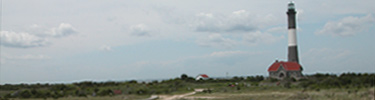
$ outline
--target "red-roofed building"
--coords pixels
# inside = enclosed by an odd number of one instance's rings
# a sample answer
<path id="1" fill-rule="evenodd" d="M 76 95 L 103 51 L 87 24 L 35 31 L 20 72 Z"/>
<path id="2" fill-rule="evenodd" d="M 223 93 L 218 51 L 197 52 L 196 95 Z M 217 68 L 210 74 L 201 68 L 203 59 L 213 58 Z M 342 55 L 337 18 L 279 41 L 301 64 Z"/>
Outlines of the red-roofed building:
<path id="1" fill-rule="evenodd" d="M 196 78 L 196 80 L 207 79 L 209 78 L 209 76 L 205 74 L 199 74 Z"/>
<path id="2" fill-rule="evenodd" d="M 286 62 L 280 61 L 280 62 L 276 60 L 268 69 L 269 75 L 269 77 L 279 79 L 284 79 L 285 77 L 289 77 L 297 79 L 297 80 L 302 78 L 303 77 L 302 73 L 301 73 L 303 69 L 302 70 L 302 66 L 299 63 L 295 62 Z"/>

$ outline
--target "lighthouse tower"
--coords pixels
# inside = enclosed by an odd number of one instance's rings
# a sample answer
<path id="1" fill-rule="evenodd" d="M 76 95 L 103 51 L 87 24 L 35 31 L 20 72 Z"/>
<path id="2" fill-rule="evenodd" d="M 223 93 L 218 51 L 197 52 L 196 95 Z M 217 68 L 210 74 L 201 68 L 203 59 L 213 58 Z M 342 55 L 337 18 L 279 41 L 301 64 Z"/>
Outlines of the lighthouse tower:
<path id="1" fill-rule="evenodd" d="M 288 5 L 288 9 L 287 13 L 288 17 L 288 62 L 295 62 L 299 63 L 298 53 L 297 46 L 297 41 L 296 37 L 297 39 L 296 32 L 296 13 L 294 3 L 290 2 Z"/>
<path id="2" fill-rule="evenodd" d="M 288 5 L 287 16 L 288 14 L 288 61 L 280 61 L 276 60 L 268 69 L 270 79 L 271 78 L 279 79 L 281 80 L 285 78 L 293 78 L 298 80 L 302 78 L 303 78 L 302 70 L 303 70 L 302 66 L 299 63 L 298 52 L 297 48 L 296 31 L 296 13 L 294 3 L 290 2 Z"/>

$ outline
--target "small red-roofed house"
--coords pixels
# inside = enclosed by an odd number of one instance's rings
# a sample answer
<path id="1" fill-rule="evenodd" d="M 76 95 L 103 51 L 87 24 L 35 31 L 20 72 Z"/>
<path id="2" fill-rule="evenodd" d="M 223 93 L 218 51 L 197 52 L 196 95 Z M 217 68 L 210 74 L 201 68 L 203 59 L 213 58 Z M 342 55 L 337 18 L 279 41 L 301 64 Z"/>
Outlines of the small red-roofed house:
<path id="1" fill-rule="evenodd" d="M 269 76 L 269 77 L 279 79 L 283 79 L 287 77 L 289 77 L 294 78 L 298 80 L 302 78 L 303 77 L 302 73 L 301 73 L 303 69 L 302 70 L 302 66 L 299 63 L 295 62 L 290 62 L 276 61 L 268 68 Z"/>
<path id="2" fill-rule="evenodd" d="M 199 74 L 196 78 L 196 80 L 207 79 L 209 78 L 209 76 L 205 74 Z"/>

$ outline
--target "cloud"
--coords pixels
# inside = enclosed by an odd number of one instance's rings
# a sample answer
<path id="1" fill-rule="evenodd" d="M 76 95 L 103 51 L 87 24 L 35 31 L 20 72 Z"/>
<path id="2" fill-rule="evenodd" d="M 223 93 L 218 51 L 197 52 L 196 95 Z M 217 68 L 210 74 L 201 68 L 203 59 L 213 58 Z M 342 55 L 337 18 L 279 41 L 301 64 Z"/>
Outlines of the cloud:
<path id="1" fill-rule="evenodd" d="M 130 26 L 130 29 L 131 35 L 136 36 L 150 36 L 150 34 L 147 26 L 143 24 L 138 24 L 136 25 Z"/>
<path id="2" fill-rule="evenodd" d="M 43 38 L 27 33 L 19 33 L 7 31 L 1 31 L 1 40 L 2 44 L 1 45 L 8 47 L 20 48 L 24 48 L 39 47 L 48 45 L 50 43 L 44 38 Z"/>
<path id="3" fill-rule="evenodd" d="M 16 55 L 10 55 L 6 53 L 4 53 L 2 54 L 0 59 L 2 64 L 14 64 L 19 63 L 20 60 L 28 61 L 31 60 L 46 60 L 51 58 L 51 57 L 46 55 L 40 54 L 32 54 Z"/>
<path id="4" fill-rule="evenodd" d="M 27 30 L 29 32 L 21 32 L 5 31 L 1 31 L 1 36 L 2 44 L 0 44 L 7 47 L 20 48 L 25 48 L 40 47 L 45 46 L 50 44 L 50 41 L 49 43 L 48 38 L 58 38 L 66 36 L 77 33 L 76 29 L 74 28 L 69 24 L 65 23 L 61 23 L 58 27 L 56 27 L 49 29 L 49 30 L 42 26 L 35 24 L 31 25 Z"/>
<path id="5" fill-rule="evenodd" d="M 212 57 L 222 57 L 231 56 L 235 56 L 238 55 L 236 56 L 241 55 L 249 55 L 260 54 L 260 52 L 253 52 L 239 51 L 220 51 L 218 52 L 213 52 L 209 55 Z"/>
<path id="6" fill-rule="evenodd" d="M 207 47 L 220 47 L 229 48 L 234 46 L 238 43 L 237 42 L 228 38 L 223 37 L 221 34 L 210 34 L 209 36 L 201 39 L 197 40 L 198 45 L 204 46 Z"/>
<path id="7" fill-rule="evenodd" d="M 59 26 L 54 28 L 50 29 L 51 30 L 47 32 L 43 35 L 54 37 L 61 37 L 66 36 L 77 33 L 78 32 L 74 29 L 76 28 L 71 27 L 73 26 L 67 23 L 61 23 Z"/>
<path id="8" fill-rule="evenodd" d="M 107 51 L 112 51 L 112 50 L 111 46 L 105 45 L 104 45 L 100 47 L 100 50 Z"/>
<path id="9" fill-rule="evenodd" d="M 15 60 L 37 60 L 46 59 L 50 59 L 50 57 L 45 55 L 36 55 L 29 54 L 25 55 L 15 56 L 10 56 L 6 55 L 6 57 L 5 55 L 6 59 Z"/>
<path id="10" fill-rule="evenodd" d="M 326 62 L 335 61 L 339 59 L 343 59 L 346 58 L 352 54 L 352 52 L 348 50 L 335 49 L 327 48 L 312 48 L 304 54 L 301 56 L 306 59 L 305 60 L 309 61 L 318 62 Z"/>
<path id="11" fill-rule="evenodd" d="M 300 60 L 302 60 L 302 65 L 304 65 L 306 70 L 309 70 L 310 72 L 317 71 L 330 71 L 334 72 L 341 71 L 355 70 L 364 68 L 362 66 L 358 66 L 358 64 L 363 63 L 367 63 L 367 61 L 361 62 L 364 60 L 357 61 L 358 57 L 359 56 L 355 55 L 359 53 L 355 52 L 349 50 L 333 48 L 313 48 L 311 49 L 310 49 L 306 52 L 301 54 Z"/>
<path id="12" fill-rule="evenodd" d="M 202 32 L 245 32 L 254 31 L 271 22 L 274 21 L 275 17 L 271 14 L 267 15 L 254 15 L 245 10 L 238 10 L 240 11 L 235 11 L 230 14 L 224 15 L 208 13 L 200 13 L 196 15 L 196 19 L 192 25 L 194 27 L 195 31 Z"/>
<path id="13" fill-rule="evenodd" d="M 263 33 L 259 31 L 255 31 L 257 32 L 252 32 L 244 34 L 243 39 L 245 43 L 252 45 L 256 45 L 260 43 L 266 43 L 268 44 L 276 42 L 284 38 L 284 36 L 277 37 L 272 35 L 272 34 L 267 33 Z"/>
<path id="14" fill-rule="evenodd" d="M 314 34 L 323 35 L 342 36 L 340 37 L 348 36 L 352 36 L 360 33 L 364 31 L 369 29 L 373 24 L 374 26 L 375 18 L 370 14 L 366 15 L 368 16 L 359 17 L 355 17 L 351 16 L 347 17 L 344 18 L 339 21 L 335 22 L 334 21 L 328 22 L 324 25 L 323 29 L 317 31 L 316 33 Z"/>
<path id="15" fill-rule="evenodd" d="M 296 16 L 298 21 L 301 21 L 305 19 L 305 15 L 304 17 L 305 13 L 303 12 L 306 12 L 302 9 L 296 9 L 297 11 L 296 10 L 297 14 Z"/>
<path id="16" fill-rule="evenodd" d="M 61 23 L 58 27 L 54 27 L 49 29 L 43 26 L 36 24 L 31 25 L 28 29 L 27 31 L 31 34 L 41 37 L 52 37 L 57 38 L 72 35 L 70 34 L 74 34 L 77 33 L 76 29 L 71 25 L 67 23 Z"/>
<path id="17" fill-rule="evenodd" d="M 280 32 L 286 32 L 286 28 L 277 27 L 267 30 L 267 32 L 261 32 L 260 29 L 265 26 L 268 25 L 276 19 L 272 14 L 264 15 L 255 15 L 245 10 L 238 10 L 226 15 L 221 14 L 205 13 L 200 13 L 196 14 L 196 19 L 192 25 L 196 32 L 204 32 L 215 33 L 208 36 L 208 37 L 197 40 L 197 43 L 202 46 L 213 47 L 219 47 L 230 48 L 235 46 L 239 44 L 247 44 L 256 45 L 260 43 L 273 43 L 280 40 L 284 38 L 283 36 L 277 37 L 268 32 L 274 33 L 277 31 L 284 30 Z M 240 34 L 223 34 L 221 33 L 242 33 Z"/>
<path id="18" fill-rule="evenodd" d="M 287 32 L 287 27 L 273 27 L 271 28 L 266 30 L 267 33 L 287 33 L 288 31 Z M 298 30 L 299 30 L 299 29 L 298 28 Z"/>
<path id="19" fill-rule="evenodd" d="M 196 41 L 198 45 L 208 47 L 216 47 L 225 48 L 229 48 L 242 44 L 253 46 L 263 43 L 268 44 L 274 43 L 284 38 L 284 36 L 280 36 L 278 37 L 268 33 L 263 33 L 259 31 L 255 31 L 257 32 L 250 32 L 239 35 L 243 38 L 241 38 L 239 39 L 231 37 L 232 36 L 225 37 L 220 34 L 216 33 L 215 34 L 211 34 L 208 36 L 204 38 L 201 38 Z"/>

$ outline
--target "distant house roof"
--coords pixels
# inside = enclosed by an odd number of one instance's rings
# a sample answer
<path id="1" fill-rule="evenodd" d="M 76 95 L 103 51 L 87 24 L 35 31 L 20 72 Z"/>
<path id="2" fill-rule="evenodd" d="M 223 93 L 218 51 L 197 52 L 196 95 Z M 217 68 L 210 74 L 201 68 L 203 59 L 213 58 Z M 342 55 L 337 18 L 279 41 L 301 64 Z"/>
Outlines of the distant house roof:
<path id="1" fill-rule="evenodd" d="M 202 74 L 198 75 L 204 78 L 209 78 L 208 75 L 204 74 Z"/>
<path id="2" fill-rule="evenodd" d="M 281 66 L 287 71 L 298 71 L 302 70 L 302 69 L 301 65 L 296 62 L 289 62 L 278 61 L 274 62 L 269 68 L 268 71 L 277 71 Z"/>
<path id="3" fill-rule="evenodd" d="M 205 74 L 199 74 L 196 78 L 196 80 L 207 79 L 209 78 L 209 76 Z"/>

